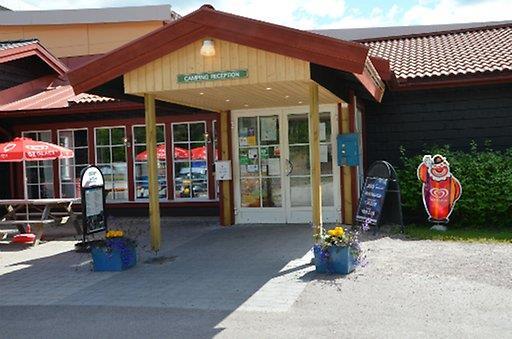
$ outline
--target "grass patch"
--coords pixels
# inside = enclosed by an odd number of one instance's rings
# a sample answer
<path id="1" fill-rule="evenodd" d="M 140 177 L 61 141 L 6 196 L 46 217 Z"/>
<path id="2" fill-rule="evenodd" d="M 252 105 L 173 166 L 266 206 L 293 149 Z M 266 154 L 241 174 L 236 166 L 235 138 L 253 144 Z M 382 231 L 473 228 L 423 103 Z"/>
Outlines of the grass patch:
<path id="1" fill-rule="evenodd" d="M 431 225 L 406 225 L 404 234 L 408 237 L 414 239 L 419 239 L 423 240 L 428 239 L 432 240 L 451 241 L 478 242 L 499 243 L 512 243 L 512 228 L 503 229 L 474 229 L 454 227 L 448 226 L 448 230 L 445 232 L 441 232 L 433 230 L 430 230 Z"/>

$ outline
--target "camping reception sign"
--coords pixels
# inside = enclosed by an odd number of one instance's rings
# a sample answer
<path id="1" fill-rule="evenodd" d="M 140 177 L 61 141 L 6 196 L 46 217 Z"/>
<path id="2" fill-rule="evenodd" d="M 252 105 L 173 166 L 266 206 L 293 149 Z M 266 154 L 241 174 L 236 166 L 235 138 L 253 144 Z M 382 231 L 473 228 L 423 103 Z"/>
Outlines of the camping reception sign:
<path id="1" fill-rule="evenodd" d="M 241 69 L 239 70 L 231 70 L 214 72 L 210 72 L 189 74 L 179 74 L 177 77 L 177 83 L 187 83 L 207 81 L 224 80 L 237 79 L 244 78 L 248 77 L 248 69 Z"/>
<path id="2" fill-rule="evenodd" d="M 448 223 L 450 214 L 452 213 L 455 203 L 461 196 L 462 188 L 460 182 L 451 174 L 449 164 L 445 157 L 441 155 L 425 155 L 422 162 L 417 169 L 418 178 L 423 182 L 423 200 L 425 208 L 429 216 L 429 221 L 439 223 Z"/>

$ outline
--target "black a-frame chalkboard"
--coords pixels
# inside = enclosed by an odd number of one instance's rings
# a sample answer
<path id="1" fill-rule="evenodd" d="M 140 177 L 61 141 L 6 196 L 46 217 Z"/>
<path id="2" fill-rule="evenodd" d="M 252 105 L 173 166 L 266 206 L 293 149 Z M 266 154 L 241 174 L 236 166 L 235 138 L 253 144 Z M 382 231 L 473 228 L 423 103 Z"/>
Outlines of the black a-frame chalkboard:
<path id="1" fill-rule="evenodd" d="M 403 231 L 403 221 L 400 190 L 396 172 L 392 165 L 385 161 L 377 161 L 370 166 L 360 197 L 356 215 L 356 221 L 363 224 L 378 226 L 385 223 L 391 223 L 400 225 Z"/>

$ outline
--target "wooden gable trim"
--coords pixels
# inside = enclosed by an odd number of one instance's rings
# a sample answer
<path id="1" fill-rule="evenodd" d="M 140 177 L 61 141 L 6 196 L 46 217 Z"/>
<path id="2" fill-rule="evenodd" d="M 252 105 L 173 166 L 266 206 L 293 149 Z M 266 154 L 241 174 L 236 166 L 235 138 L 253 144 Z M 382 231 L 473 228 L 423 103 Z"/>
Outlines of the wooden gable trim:
<path id="1" fill-rule="evenodd" d="M 68 68 L 48 51 L 38 43 L 34 43 L 29 45 L 19 47 L 11 48 L 4 50 L 0 51 L 0 63 L 3 63 L 32 56 L 37 56 L 43 61 L 59 75 L 64 75 L 68 70 Z"/>
<path id="2" fill-rule="evenodd" d="M 352 73 L 363 73 L 369 49 L 362 44 L 344 41 L 312 33 L 250 19 L 214 10 L 211 6 L 202 6 L 199 10 L 114 50 L 68 73 L 69 80 L 77 93 L 85 92 L 169 53 L 204 37 L 216 38 L 296 58 Z"/>

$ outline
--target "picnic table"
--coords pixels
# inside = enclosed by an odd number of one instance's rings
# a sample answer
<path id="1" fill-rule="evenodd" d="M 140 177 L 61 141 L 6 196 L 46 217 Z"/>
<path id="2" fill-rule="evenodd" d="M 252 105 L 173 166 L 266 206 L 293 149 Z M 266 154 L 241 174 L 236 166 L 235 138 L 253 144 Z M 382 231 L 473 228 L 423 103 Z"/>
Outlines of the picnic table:
<path id="1" fill-rule="evenodd" d="M 21 233 L 25 233 L 25 226 L 30 225 L 34 227 L 35 239 L 33 245 L 37 245 L 41 239 L 43 232 L 43 228 L 47 225 L 63 225 L 72 222 L 78 234 L 82 232 L 78 217 L 79 213 L 73 211 L 72 205 L 80 202 L 80 198 L 50 198 L 48 199 L 14 199 L 0 200 L 0 206 L 5 206 L 7 211 L 0 219 L 0 226 L 16 226 Z M 26 213 L 27 207 L 30 212 Z"/>

